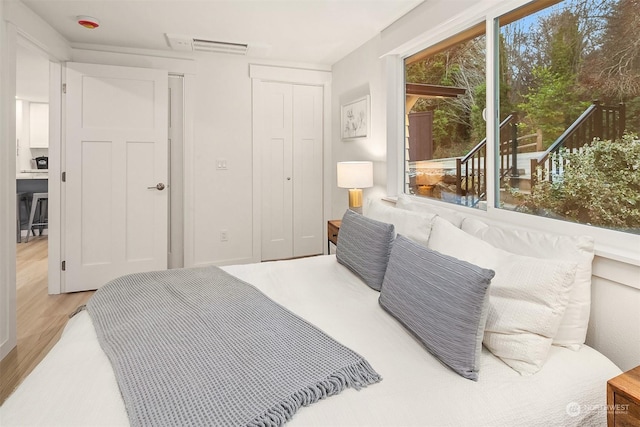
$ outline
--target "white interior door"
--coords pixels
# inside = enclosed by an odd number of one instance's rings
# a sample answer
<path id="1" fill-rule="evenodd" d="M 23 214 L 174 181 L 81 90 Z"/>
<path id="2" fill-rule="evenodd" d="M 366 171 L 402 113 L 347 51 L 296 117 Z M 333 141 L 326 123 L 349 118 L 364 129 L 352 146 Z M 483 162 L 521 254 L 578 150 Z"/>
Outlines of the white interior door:
<path id="1" fill-rule="evenodd" d="M 321 254 L 323 250 L 326 236 L 323 221 L 322 191 L 323 187 L 323 91 L 321 86 L 293 85 L 293 192 L 293 256 L 297 257 Z"/>
<path id="2" fill-rule="evenodd" d="M 98 288 L 111 279 L 125 274 L 143 271 L 163 269 L 167 268 L 167 232 L 168 192 L 166 188 L 168 169 L 167 121 L 168 92 L 166 71 L 68 62 L 66 70 L 66 134 L 64 170 L 66 174 L 64 215 L 65 219 L 65 259 L 64 292 L 71 292 Z"/>
<path id="3" fill-rule="evenodd" d="M 293 257 L 292 238 L 292 210 L 293 188 L 292 151 L 292 85 L 281 83 L 263 83 L 263 98 L 264 104 L 261 109 L 263 132 L 261 132 L 262 156 L 262 260 L 271 260 L 289 258 Z"/>

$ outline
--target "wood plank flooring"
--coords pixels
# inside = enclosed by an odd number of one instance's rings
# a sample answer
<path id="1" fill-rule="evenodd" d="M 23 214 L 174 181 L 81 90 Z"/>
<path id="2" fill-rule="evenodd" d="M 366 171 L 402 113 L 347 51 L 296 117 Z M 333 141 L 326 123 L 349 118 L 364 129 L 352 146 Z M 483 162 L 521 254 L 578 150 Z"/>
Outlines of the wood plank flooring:
<path id="1" fill-rule="evenodd" d="M 70 314 L 79 306 L 85 303 L 94 291 L 68 294 L 48 295 L 47 264 L 47 236 L 34 237 L 27 243 L 17 243 L 17 346 L 0 363 L 0 405 L 44 357 L 58 340 Z"/>

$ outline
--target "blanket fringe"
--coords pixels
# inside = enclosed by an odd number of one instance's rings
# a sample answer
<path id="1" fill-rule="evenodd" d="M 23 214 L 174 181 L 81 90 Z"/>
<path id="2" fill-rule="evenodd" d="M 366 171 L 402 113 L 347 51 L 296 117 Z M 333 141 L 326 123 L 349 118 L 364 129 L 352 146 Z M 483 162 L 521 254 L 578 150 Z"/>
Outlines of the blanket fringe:
<path id="1" fill-rule="evenodd" d="M 299 408 L 315 403 L 320 400 L 339 393 L 349 387 L 358 390 L 369 385 L 381 381 L 381 377 L 369 364 L 366 360 L 362 359 L 357 363 L 343 368 L 321 381 L 304 389 L 298 391 L 253 420 L 247 424 L 247 426 L 256 427 L 272 427 L 281 426 L 290 420 Z"/>

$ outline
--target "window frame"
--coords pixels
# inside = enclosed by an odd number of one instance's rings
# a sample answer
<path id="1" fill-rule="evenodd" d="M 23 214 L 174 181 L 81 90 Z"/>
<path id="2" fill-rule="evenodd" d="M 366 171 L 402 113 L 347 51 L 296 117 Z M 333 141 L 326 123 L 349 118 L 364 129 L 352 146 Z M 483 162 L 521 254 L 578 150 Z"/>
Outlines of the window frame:
<path id="1" fill-rule="evenodd" d="M 496 137 L 499 120 L 497 82 L 496 49 L 500 27 L 499 22 L 501 17 L 512 21 L 558 2 L 560 0 L 513 0 L 491 5 L 483 10 L 478 9 L 470 16 L 460 17 L 444 23 L 417 38 L 419 40 L 401 52 L 395 52 L 386 56 L 387 118 L 387 189 L 388 199 L 393 201 L 400 194 L 404 194 L 405 164 L 405 110 L 404 105 L 405 89 L 405 60 L 427 49 L 434 47 L 469 31 L 475 26 L 484 21 L 486 38 L 487 129 L 486 140 L 494 142 L 487 145 L 487 169 L 492 172 L 486 174 L 487 184 L 486 210 L 463 206 L 434 199 L 407 195 L 419 202 L 441 206 L 459 211 L 466 216 L 473 216 L 487 222 L 519 228 L 564 235 L 590 235 L 596 239 L 596 255 L 633 265 L 640 266 L 640 235 L 512 211 L 497 207 L 500 203 L 496 177 L 497 152 L 496 147 Z"/>

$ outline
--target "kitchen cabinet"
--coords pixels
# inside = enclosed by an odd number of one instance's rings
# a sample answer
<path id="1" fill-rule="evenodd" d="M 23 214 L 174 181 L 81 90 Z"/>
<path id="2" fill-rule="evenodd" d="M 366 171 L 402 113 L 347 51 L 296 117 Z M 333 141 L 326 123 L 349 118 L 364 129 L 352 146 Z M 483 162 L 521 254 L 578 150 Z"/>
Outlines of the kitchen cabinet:
<path id="1" fill-rule="evenodd" d="M 49 144 L 49 107 L 48 103 L 31 102 L 29 108 L 29 143 L 31 148 L 48 148 Z"/>

